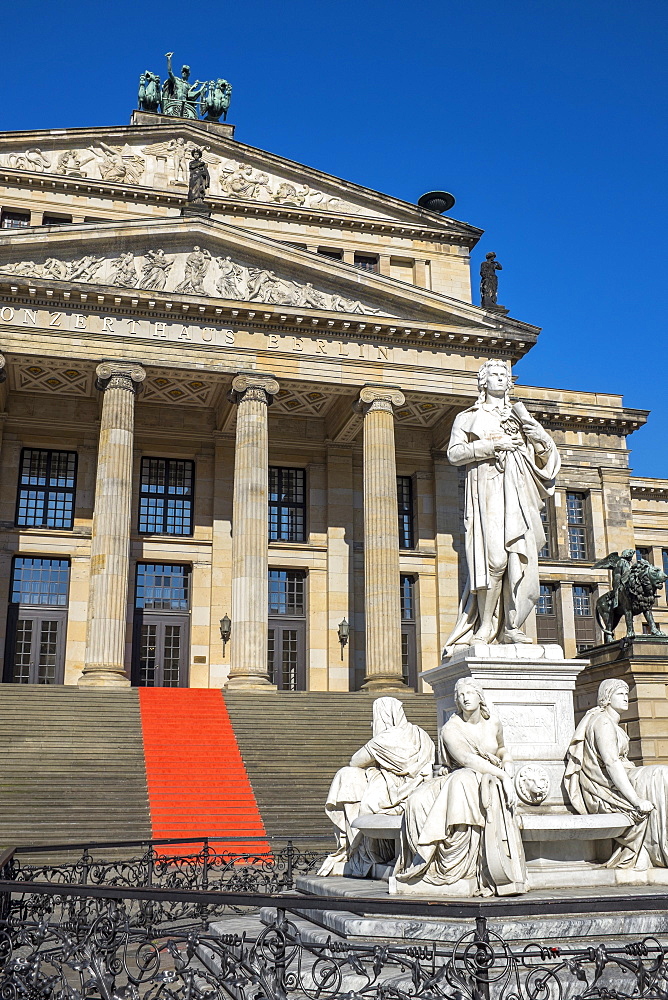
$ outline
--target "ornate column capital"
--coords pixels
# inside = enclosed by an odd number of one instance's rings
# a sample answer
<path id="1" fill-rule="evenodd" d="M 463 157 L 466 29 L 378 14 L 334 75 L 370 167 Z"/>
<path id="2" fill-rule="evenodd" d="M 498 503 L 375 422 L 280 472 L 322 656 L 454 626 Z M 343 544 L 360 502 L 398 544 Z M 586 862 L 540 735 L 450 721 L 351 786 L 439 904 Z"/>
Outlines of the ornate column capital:
<path id="1" fill-rule="evenodd" d="M 245 398 L 251 398 L 269 405 L 279 390 L 279 383 L 271 374 L 253 373 L 239 373 L 232 379 L 232 388 L 228 396 L 231 402 L 238 404 Z"/>
<path id="2" fill-rule="evenodd" d="M 141 385 L 146 377 L 146 370 L 139 364 L 119 361 L 104 361 L 96 367 L 96 386 L 99 390 L 104 391 L 109 388 L 118 388 L 137 393 L 141 390 Z"/>
<path id="3" fill-rule="evenodd" d="M 354 407 L 365 415 L 371 411 L 383 410 L 394 414 L 394 408 L 401 406 L 405 403 L 405 396 L 398 387 L 387 386 L 367 385 L 362 388 L 358 400 Z"/>

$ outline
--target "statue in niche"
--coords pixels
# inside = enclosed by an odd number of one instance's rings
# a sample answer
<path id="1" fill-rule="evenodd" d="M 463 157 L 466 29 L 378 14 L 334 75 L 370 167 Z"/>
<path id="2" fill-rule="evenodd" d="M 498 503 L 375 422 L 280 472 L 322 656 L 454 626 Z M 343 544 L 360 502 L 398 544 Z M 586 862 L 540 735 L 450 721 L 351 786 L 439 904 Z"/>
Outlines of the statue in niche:
<path id="1" fill-rule="evenodd" d="M 203 282 L 211 262 L 211 253 L 206 249 L 202 249 L 198 246 L 194 246 L 192 251 L 186 259 L 185 266 L 185 278 L 175 289 L 176 293 L 205 294 Z"/>
<path id="2" fill-rule="evenodd" d="M 629 738 L 619 725 L 620 715 L 628 709 L 629 687 L 622 679 L 602 680 L 598 691 L 597 706 L 586 713 L 576 730 L 566 755 L 565 785 L 568 797 L 574 809 L 580 814 L 622 812 L 629 816 L 629 827 L 616 838 L 617 847 L 607 864 L 608 868 L 629 868 L 642 871 L 652 867 L 668 868 L 668 766 L 659 764 L 636 766 L 628 759 Z"/>
<path id="3" fill-rule="evenodd" d="M 121 287 L 136 287 L 138 276 L 134 260 L 134 256 L 132 252 L 126 252 L 110 262 L 113 274 L 110 284 Z"/>
<path id="4" fill-rule="evenodd" d="M 349 766 L 338 771 L 331 784 L 326 803 L 326 813 L 338 831 L 338 849 L 325 860 L 318 874 L 365 877 L 374 864 L 393 861 L 395 842 L 366 837 L 351 825 L 358 816 L 378 814 L 399 815 L 408 797 L 418 786 L 432 775 L 435 750 L 433 742 L 426 732 L 406 719 L 402 703 L 396 698 L 382 697 L 373 702 L 373 738 L 352 756 Z"/>
<path id="5" fill-rule="evenodd" d="M 487 252 L 485 260 L 481 263 L 480 272 L 481 281 L 480 284 L 481 306 L 484 308 L 491 308 L 493 309 L 497 307 L 498 284 L 498 278 L 496 272 L 502 269 L 502 265 L 496 260 L 496 254 L 493 252 Z"/>
<path id="6" fill-rule="evenodd" d="M 164 290 L 166 283 L 168 274 L 174 262 L 174 258 L 168 258 L 162 249 L 154 251 L 148 251 L 144 256 L 144 262 L 140 281 L 138 287 L 145 289 L 160 291 Z"/>
<path id="7" fill-rule="evenodd" d="M 138 105 L 140 110 L 155 113 L 159 112 L 161 100 L 161 80 L 159 76 L 147 70 L 140 77 L 138 96 Z"/>
<path id="8" fill-rule="evenodd" d="M 540 514 L 546 497 L 553 494 L 560 465 L 559 453 L 552 439 L 521 402 L 510 404 L 511 374 L 506 362 L 489 360 L 478 371 L 478 401 L 455 418 L 447 452 L 449 461 L 456 466 L 466 466 L 466 494 L 464 515 L 468 577 L 460 605 L 458 621 L 446 644 L 446 654 L 455 646 L 481 642 L 528 643 L 532 641 L 521 628 L 539 598 L 538 553 L 546 541 Z"/>
<path id="9" fill-rule="evenodd" d="M 655 622 L 652 609 L 655 603 L 657 594 L 668 578 L 666 573 L 645 559 L 633 559 L 636 550 L 628 549 L 620 553 L 612 552 L 594 565 L 594 569 L 603 568 L 612 570 L 612 589 L 598 599 L 596 605 L 596 614 L 597 620 L 604 633 L 604 641 L 608 643 L 614 641 L 614 630 L 623 617 L 626 625 L 626 638 L 635 638 L 633 618 L 639 614 L 643 615 L 649 627 L 649 635 L 659 638 L 668 639 L 665 633 L 659 629 Z"/>
<path id="10" fill-rule="evenodd" d="M 400 853 L 394 874 L 397 882 L 430 886 L 454 886 L 461 882 L 469 884 L 456 887 L 468 895 L 511 895 L 527 891 L 526 867 L 520 831 L 515 814 L 516 800 L 512 759 L 504 744 L 503 730 L 499 719 L 490 714 L 481 685 L 472 678 L 460 678 L 455 685 L 456 713 L 447 720 L 440 733 L 441 758 L 447 770 L 445 774 L 423 783 L 405 801 Z"/>
<path id="11" fill-rule="evenodd" d="M 231 98 L 232 87 L 230 83 L 222 78 L 217 80 L 208 81 L 204 95 L 201 102 L 201 111 L 205 116 L 204 120 L 209 121 L 218 122 L 221 116 L 226 120 Z"/>
<path id="12" fill-rule="evenodd" d="M 189 166 L 189 188 L 187 197 L 188 203 L 193 204 L 203 205 L 205 201 L 206 193 L 210 185 L 210 174 L 206 163 L 203 158 L 203 151 L 197 147 L 192 150 L 192 156 Z"/>

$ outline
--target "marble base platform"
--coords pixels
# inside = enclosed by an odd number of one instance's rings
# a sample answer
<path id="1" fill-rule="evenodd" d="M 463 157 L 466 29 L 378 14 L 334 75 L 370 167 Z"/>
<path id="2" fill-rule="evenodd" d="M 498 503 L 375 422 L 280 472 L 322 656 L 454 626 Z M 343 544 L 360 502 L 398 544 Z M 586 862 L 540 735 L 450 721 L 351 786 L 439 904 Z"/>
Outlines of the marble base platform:
<path id="1" fill-rule="evenodd" d="M 522 764 L 540 764 L 549 775 L 549 792 L 542 805 L 564 807 L 562 784 L 564 769 L 564 757 L 575 728 L 573 696 L 577 677 L 587 666 L 588 661 L 581 659 L 566 659 L 562 648 L 555 644 L 506 644 L 492 645 L 477 643 L 467 647 L 456 647 L 451 656 L 444 659 L 439 666 L 421 674 L 422 679 L 431 686 L 435 695 L 439 729 L 455 711 L 454 685 L 462 677 L 472 677 L 481 684 L 490 705 L 502 722 L 506 744 L 519 770 Z"/>
<path id="2" fill-rule="evenodd" d="M 507 900 L 494 900 L 488 918 L 488 927 L 514 946 L 538 942 L 578 947 L 595 943 L 626 943 L 650 936 L 665 938 L 668 934 L 668 911 L 665 887 L 626 888 L 617 886 L 599 887 L 594 898 L 574 884 L 572 888 L 539 892 Z M 300 932 L 314 941 L 325 940 L 328 933 L 347 940 L 434 941 L 454 942 L 475 926 L 474 916 L 448 915 L 443 907 L 440 913 L 423 917 L 374 915 L 370 906 L 368 913 L 358 914 L 348 911 L 300 911 Z M 296 880 L 297 890 L 305 894 L 343 897 L 387 900 L 387 883 L 368 879 L 362 880 L 340 877 L 299 876 Z M 524 915 L 516 912 L 530 897 L 532 912 Z M 634 908 L 626 913 L 624 903 L 631 896 Z M 271 910 L 261 914 L 266 923 L 270 920 Z"/>

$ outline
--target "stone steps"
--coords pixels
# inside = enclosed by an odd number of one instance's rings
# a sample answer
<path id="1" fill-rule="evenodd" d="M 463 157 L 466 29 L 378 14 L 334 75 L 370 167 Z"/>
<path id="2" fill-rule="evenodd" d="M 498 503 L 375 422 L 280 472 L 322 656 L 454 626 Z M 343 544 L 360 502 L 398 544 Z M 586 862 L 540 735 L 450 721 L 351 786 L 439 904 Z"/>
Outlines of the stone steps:
<path id="1" fill-rule="evenodd" d="M 237 740 L 268 834 L 274 836 L 284 834 L 299 840 L 300 836 L 316 837 L 330 845 L 334 829 L 324 814 L 324 803 L 333 776 L 371 736 L 373 696 L 362 693 L 281 692 L 270 694 L 227 692 L 225 699 Z M 436 741 L 436 710 L 433 695 L 408 694 L 401 697 L 409 720 L 425 729 Z"/>

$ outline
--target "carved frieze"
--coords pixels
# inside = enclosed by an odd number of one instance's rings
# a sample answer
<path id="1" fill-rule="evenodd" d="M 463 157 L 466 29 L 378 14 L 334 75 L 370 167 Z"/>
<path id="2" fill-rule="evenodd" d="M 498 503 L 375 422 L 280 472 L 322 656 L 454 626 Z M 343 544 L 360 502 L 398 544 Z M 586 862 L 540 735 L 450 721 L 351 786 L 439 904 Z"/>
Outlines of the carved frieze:
<path id="1" fill-rule="evenodd" d="M 230 199 L 298 207 L 345 214 L 378 215 L 382 214 L 291 177 L 215 153 L 210 147 L 179 137 L 155 143 L 113 145 L 100 141 L 82 148 L 65 148 L 47 151 L 34 147 L 0 154 L 0 165 L 14 169 L 101 180 L 116 184 L 136 185 L 140 184 L 169 190 L 174 188 L 188 190 L 188 165 L 193 149 L 201 148 L 211 176 L 210 194 Z"/>
<path id="2" fill-rule="evenodd" d="M 51 257 L 40 263 L 30 260 L 1 265 L 0 274 L 106 284 L 121 287 L 199 295 L 259 303 L 318 309 L 356 314 L 381 315 L 380 311 L 354 299 L 315 287 L 312 283 L 281 277 L 272 269 L 238 263 L 229 256 L 215 257 L 205 248 L 195 245 L 189 253 L 183 252 L 167 255 L 163 249 L 147 250 L 140 256 L 127 251 L 117 257 L 87 255 L 72 261 L 63 261 Z"/>

